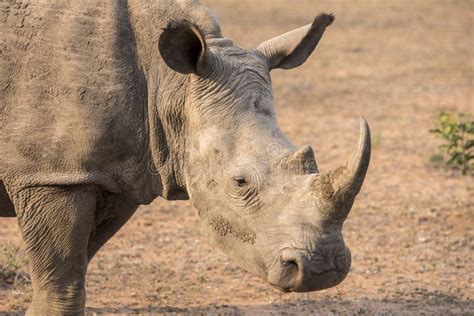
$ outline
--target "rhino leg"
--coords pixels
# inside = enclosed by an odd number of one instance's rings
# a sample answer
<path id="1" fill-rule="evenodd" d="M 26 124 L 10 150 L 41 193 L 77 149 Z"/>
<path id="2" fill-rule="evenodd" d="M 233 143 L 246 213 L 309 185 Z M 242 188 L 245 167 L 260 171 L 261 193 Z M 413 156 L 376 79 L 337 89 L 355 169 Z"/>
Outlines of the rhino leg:
<path id="1" fill-rule="evenodd" d="M 90 238 L 88 246 L 88 259 L 90 261 L 100 248 L 122 227 L 135 212 L 138 207 L 137 204 L 119 195 L 113 195 L 106 199 L 106 204 L 102 207 L 98 208 L 96 218 L 96 227 Z M 104 194 L 99 194 L 99 200 L 104 200 Z M 97 218 L 103 218 L 98 223 Z"/>
<path id="2" fill-rule="evenodd" d="M 30 271 L 33 288 L 33 299 L 28 311 L 27 315 L 80 315 L 84 313 L 85 299 L 85 277 L 88 263 L 87 250 L 89 238 L 94 224 L 94 214 L 96 206 L 96 187 L 91 185 L 77 185 L 79 186 L 51 187 L 7 188 L 17 211 L 18 224 L 25 244 L 30 266 Z"/>

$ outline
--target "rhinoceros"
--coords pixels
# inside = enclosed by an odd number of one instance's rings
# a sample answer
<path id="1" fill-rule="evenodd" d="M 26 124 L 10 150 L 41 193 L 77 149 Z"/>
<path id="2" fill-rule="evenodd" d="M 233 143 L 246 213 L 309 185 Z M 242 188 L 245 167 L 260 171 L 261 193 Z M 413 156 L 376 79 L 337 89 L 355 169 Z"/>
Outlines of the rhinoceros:
<path id="1" fill-rule="evenodd" d="M 280 290 L 298 292 L 313 291 L 335 286 L 345 278 L 351 265 L 351 255 L 342 238 L 342 226 L 363 183 L 370 160 L 370 132 L 366 120 L 361 117 L 359 142 L 356 151 L 346 164 L 332 171 L 320 173 L 311 146 L 296 149 L 277 125 L 273 103 L 270 70 L 289 69 L 302 65 L 314 50 L 325 30 L 334 20 L 334 15 L 321 13 L 310 24 L 264 42 L 254 49 L 246 50 L 235 46 L 231 40 L 222 36 L 219 24 L 213 12 L 195 0 L 123 1 L 48 1 L 1 1 L 0 21 L 0 216 L 16 216 L 29 260 L 33 292 L 29 315 L 84 314 L 85 298 L 85 277 L 88 264 L 95 254 L 134 213 L 138 207 L 161 197 L 168 200 L 191 200 L 200 220 L 215 244 L 246 270 L 259 276 Z"/>

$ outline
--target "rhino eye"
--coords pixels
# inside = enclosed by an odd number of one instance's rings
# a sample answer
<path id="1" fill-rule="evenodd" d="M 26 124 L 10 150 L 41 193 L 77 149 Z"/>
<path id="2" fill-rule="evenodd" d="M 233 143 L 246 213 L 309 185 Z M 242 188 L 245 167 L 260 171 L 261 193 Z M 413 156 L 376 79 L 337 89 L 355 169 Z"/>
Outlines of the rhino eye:
<path id="1" fill-rule="evenodd" d="M 226 193 L 232 200 L 232 204 L 248 212 L 252 212 L 259 208 L 260 206 L 259 194 L 260 188 L 259 174 L 255 168 L 247 166 L 240 166 L 233 174 L 229 179 L 228 185 L 225 189 Z"/>
<path id="2" fill-rule="evenodd" d="M 243 187 L 247 185 L 248 184 L 247 181 L 244 176 L 236 176 L 238 177 L 234 177 L 234 184 L 238 187 Z"/>

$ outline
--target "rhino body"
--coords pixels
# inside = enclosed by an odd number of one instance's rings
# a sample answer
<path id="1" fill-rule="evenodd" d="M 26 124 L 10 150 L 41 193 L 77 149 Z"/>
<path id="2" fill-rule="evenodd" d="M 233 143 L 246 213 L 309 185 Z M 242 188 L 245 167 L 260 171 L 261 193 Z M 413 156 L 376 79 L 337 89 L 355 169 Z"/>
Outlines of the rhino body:
<path id="1" fill-rule="evenodd" d="M 28 314 L 83 314 L 85 303 L 85 276 L 88 263 L 99 249 L 133 214 L 139 205 L 148 204 L 159 196 L 169 200 L 190 198 L 213 241 L 244 268 L 260 276 L 282 291 L 313 291 L 336 285 L 348 274 L 351 252 L 345 247 L 341 233 L 342 225 L 362 184 L 370 158 L 370 137 L 367 123 L 361 119 L 361 135 L 358 149 L 347 165 L 328 173 L 320 173 L 309 145 L 297 150 L 283 134 L 277 124 L 273 107 L 270 70 L 277 68 L 288 69 L 301 65 L 314 50 L 325 29 L 335 18 L 321 13 L 311 24 L 263 43 L 255 50 L 242 50 L 222 35 L 217 20 L 211 11 L 193 0 L 127 1 L 32 1 L 20 3 L 0 2 L 0 216 L 16 216 L 29 259 L 34 293 Z"/>
<path id="2" fill-rule="evenodd" d="M 185 93 L 184 80 L 170 71 L 159 57 L 158 44 L 160 32 L 172 20 L 183 19 L 192 21 L 189 11 L 190 6 L 179 6 L 173 1 L 151 1 L 147 4 L 116 1 L 74 1 L 57 1 L 50 3 L 43 1 L 31 1 L 27 7 L 4 4 L 7 8 L 0 32 L 1 43 L 0 94 L 2 118 L 0 122 L 1 139 L 0 178 L 7 182 L 24 183 L 28 185 L 62 185 L 91 184 L 98 185 L 110 192 L 124 195 L 139 204 L 150 203 L 155 197 L 163 195 L 167 198 L 186 198 L 185 189 L 179 193 L 181 177 L 172 175 L 179 162 L 167 143 L 165 120 L 179 117 L 178 109 L 171 108 Z M 155 158 L 160 172 L 150 162 Z M 160 111 L 167 112 L 164 120 L 160 118 Z"/>

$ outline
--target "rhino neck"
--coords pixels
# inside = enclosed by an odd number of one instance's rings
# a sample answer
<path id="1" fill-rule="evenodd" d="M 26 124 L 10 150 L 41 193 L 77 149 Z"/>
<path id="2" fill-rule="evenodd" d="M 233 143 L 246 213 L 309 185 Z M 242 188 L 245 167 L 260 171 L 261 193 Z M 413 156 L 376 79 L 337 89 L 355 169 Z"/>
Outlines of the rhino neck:
<path id="1" fill-rule="evenodd" d="M 138 61 L 146 79 L 147 93 L 147 121 L 149 133 L 149 149 L 152 159 L 147 165 L 152 174 L 151 183 L 159 183 L 154 190 L 154 194 L 172 200 L 189 198 L 185 184 L 183 170 L 185 143 L 184 131 L 185 127 L 185 115 L 184 108 L 186 103 L 189 80 L 188 76 L 175 73 L 168 68 L 160 57 L 158 46 L 161 30 L 165 28 L 170 21 L 187 20 L 199 25 L 209 39 L 214 39 L 218 42 L 221 35 L 219 24 L 213 13 L 197 1 L 189 0 L 170 0 L 146 2 L 135 0 L 128 0 L 127 4 L 133 32 L 136 38 Z"/>
<path id="2" fill-rule="evenodd" d="M 162 64 L 156 80 L 157 85 L 148 85 L 151 87 L 155 87 L 154 91 L 149 91 L 148 113 L 150 141 L 150 150 L 153 161 L 150 165 L 151 170 L 161 178 L 162 188 L 158 194 L 169 200 L 183 200 L 189 198 L 185 184 L 183 172 L 184 168 L 185 136 L 184 138 L 185 126 L 185 114 L 184 109 L 187 98 L 187 93 L 188 77 L 168 71 Z"/>

